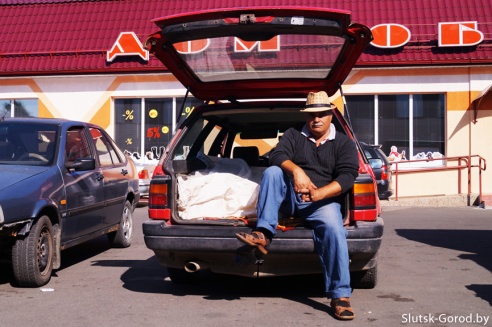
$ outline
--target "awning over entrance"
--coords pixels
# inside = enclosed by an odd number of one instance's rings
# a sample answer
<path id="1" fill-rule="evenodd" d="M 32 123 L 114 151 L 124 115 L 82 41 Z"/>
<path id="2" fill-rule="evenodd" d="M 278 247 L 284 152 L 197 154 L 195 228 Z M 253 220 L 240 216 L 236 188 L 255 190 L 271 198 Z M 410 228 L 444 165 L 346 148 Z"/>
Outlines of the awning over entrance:
<path id="1" fill-rule="evenodd" d="M 492 85 L 490 85 L 484 89 L 479 96 L 478 96 L 473 100 L 471 108 L 473 109 L 474 113 L 473 123 L 476 123 L 478 119 L 478 111 L 481 110 L 492 110 Z"/>

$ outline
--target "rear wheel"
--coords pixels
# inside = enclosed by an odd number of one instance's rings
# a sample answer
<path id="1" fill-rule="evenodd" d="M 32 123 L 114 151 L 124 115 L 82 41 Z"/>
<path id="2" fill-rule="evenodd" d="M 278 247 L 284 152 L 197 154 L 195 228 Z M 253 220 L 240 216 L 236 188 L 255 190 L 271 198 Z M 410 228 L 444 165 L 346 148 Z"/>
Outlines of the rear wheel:
<path id="1" fill-rule="evenodd" d="M 16 240 L 12 250 L 12 261 L 15 281 L 21 286 L 28 287 L 38 287 L 47 284 L 50 280 L 53 267 L 54 245 L 53 228 L 50 220 L 47 216 L 43 216 L 32 226 L 31 230 L 27 236 Z"/>
<path id="2" fill-rule="evenodd" d="M 376 265 L 372 268 L 367 270 L 361 271 L 353 272 L 351 276 L 352 286 L 353 288 L 364 289 L 371 289 L 375 287 L 377 283 L 377 265 Z"/>
<path id="3" fill-rule="evenodd" d="M 125 248 L 131 245 L 133 230 L 133 208 L 130 202 L 127 200 L 125 203 L 122 214 L 119 226 L 117 231 L 112 233 L 108 234 L 108 238 L 110 242 L 113 247 Z"/>

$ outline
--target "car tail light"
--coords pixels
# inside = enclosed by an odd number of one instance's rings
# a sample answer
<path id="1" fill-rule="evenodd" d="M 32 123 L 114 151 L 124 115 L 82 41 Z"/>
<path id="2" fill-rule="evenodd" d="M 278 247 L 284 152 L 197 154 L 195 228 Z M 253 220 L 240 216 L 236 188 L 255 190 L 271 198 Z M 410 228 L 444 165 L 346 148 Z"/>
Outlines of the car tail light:
<path id="1" fill-rule="evenodd" d="M 377 219 L 378 213 L 378 200 L 377 189 L 374 181 L 371 175 L 359 176 L 355 182 L 352 193 L 353 197 L 353 221 L 373 221 Z"/>
<path id="2" fill-rule="evenodd" d="M 138 172 L 138 175 L 139 179 L 147 179 L 149 178 L 149 174 L 147 169 L 143 169 Z"/>
<path id="3" fill-rule="evenodd" d="M 155 176 L 161 176 L 165 175 L 164 173 L 161 165 L 157 165 L 154 170 L 153 174 L 153 178 Z"/>
<path id="4" fill-rule="evenodd" d="M 389 180 L 388 169 L 389 168 L 385 165 L 383 165 L 382 168 L 381 180 Z"/>
<path id="5" fill-rule="evenodd" d="M 153 178 L 150 185 L 148 205 L 148 210 L 149 218 L 159 220 L 169 220 L 171 215 L 171 210 L 169 206 L 171 193 L 170 195 L 171 186 L 170 188 L 171 179 L 167 176 L 157 178 Z"/>

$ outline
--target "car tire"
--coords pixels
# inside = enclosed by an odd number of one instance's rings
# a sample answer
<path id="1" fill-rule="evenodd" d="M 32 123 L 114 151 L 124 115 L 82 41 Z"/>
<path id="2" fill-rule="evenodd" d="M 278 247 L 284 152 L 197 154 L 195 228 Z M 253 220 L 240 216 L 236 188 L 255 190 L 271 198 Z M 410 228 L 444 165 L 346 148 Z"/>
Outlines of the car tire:
<path id="1" fill-rule="evenodd" d="M 108 234 L 108 238 L 112 246 L 112 247 L 123 248 L 129 247 L 131 244 L 133 232 L 133 207 L 129 201 L 127 200 L 124 205 L 122 213 L 120 222 L 117 231 Z"/>
<path id="2" fill-rule="evenodd" d="M 370 289 L 375 288 L 375 287 L 377 283 L 377 265 L 367 270 L 361 271 L 353 272 L 351 277 L 352 285 L 353 288 L 362 289 Z"/>
<path id="3" fill-rule="evenodd" d="M 15 280 L 19 286 L 28 287 L 39 287 L 45 285 L 50 281 L 53 268 L 54 246 L 54 237 L 53 228 L 50 219 L 46 216 L 42 216 L 35 222 L 27 236 L 18 238 L 15 242 L 12 248 L 12 261 L 14 276 Z"/>

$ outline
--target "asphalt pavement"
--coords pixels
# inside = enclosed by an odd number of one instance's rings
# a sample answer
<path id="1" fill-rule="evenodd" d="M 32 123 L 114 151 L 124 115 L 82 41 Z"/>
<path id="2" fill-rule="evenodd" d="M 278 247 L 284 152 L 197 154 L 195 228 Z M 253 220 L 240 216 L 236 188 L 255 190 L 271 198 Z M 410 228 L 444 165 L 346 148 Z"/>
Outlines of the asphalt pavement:
<path id="1" fill-rule="evenodd" d="M 147 207 L 141 207 L 135 211 L 135 231 L 133 245 L 127 249 L 111 249 L 105 236 L 62 252 L 62 267 L 55 272 L 50 283 L 42 288 L 18 288 L 11 284 L 11 269 L 5 264 L 0 265 L 0 305 L 2 326 L 106 326 L 257 326 L 261 327 L 312 326 L 492 326 L 492 210 L 473 207 L 383 207 L 385 230 L 378 266 L 379 274 L 376 289 L 354 289 L 351 300 L 356 313 L 356 320 L 349 322 L 341 322 L 334 319 L 329 308 L 329 300 L 323 296 L 323 283 L 320 276 L 299 276 L 284 278 L 251 279 L 226 276 L 206 276 L 200 284 L 178 285 L 170 281 L 164 268 L 159 265 L 152 252 L 144 246 L 141 223 L 147 218 Z"/>

